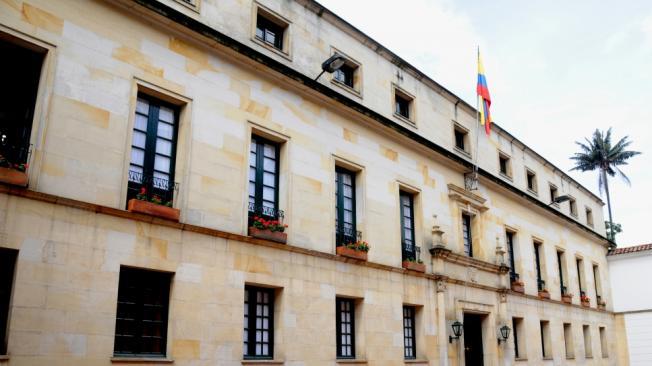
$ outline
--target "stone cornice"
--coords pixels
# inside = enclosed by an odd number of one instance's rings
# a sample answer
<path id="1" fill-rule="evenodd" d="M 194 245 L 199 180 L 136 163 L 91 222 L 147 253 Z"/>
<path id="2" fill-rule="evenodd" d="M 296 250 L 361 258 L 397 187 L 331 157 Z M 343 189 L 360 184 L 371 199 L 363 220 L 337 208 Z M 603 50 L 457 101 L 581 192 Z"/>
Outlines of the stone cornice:
<path id="1" fill-rule="evenodd" d="M 483 271 L 498 274 L 508 273 L 509 267 L 502 266 L 456 253 L 442 246 L 435 246 L 435 247 L 428 249 L 433 258 L 441 258 L 448 262 L 464 266 L 476 268 Z"/>
<path id="2" fill-rule="evenodd" d="M 286 244 L 282 244 L 252 237 L 199 226 L 166 220 L 142 214 L 62 197 L 46 193 L 38 192 L 23 188 L 13 187 L 0 183 L 0 193 L 52 204 L 83 210 L 105 215 L 174 228 L 184 231 L 193 232 L 215 237 L 292 252 L 366 267 L 398 273 L 409 276 L 421 277 L 436 281 L 442 281 L 453 284 L 481 289 L 500 294 L 506 291 L 513 296 L 519 296 L 576 308 L 604 313 L 614 313 L 610 311 L 593 308 L 588 308 L 551 299 L 541 299 L 537 296 L 518 293 L 508 289 L 489 286 L 453 278 L 443 274 L 423 273 L 383 264 L 353 259 L 327 253 Z M 473 259 L 478 266 L 500 272 L 503 267 Z M 437 250 L 435 255 L 442 255 L 446 258 L 452 256 L 463 256 L 453 253 L 449 249 Z"/>

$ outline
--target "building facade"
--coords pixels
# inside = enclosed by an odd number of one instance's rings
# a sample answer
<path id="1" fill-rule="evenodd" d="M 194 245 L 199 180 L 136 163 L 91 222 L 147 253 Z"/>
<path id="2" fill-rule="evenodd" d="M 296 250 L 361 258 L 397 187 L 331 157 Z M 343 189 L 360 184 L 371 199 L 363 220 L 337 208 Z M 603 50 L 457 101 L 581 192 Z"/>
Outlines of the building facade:
<path id="1" fill-rule="evenodd" d="M 416 364 L 421 365 L 616 365 L 616 346 L 601 200 L 496 124 L 490 137 L 478 136 L 474 108 L 315 1 L 153 0 L 10 0 L 0 2 L 0 43 L 5 84 L 0 121 L 2 148 L 0 199 L 0 340 L 0 365 L 107 365 L 111 364 L 254 365 Z M 343 63 L 338 70 L 316 79 L 323 61 L 337 54 Z"/>
<path id="2" fill-rule="evenodd" d="M 613 289 L 613 303 L 615 315 L 615 325 L 618 343 L 617 347 L 619 364 L 640 365 L 648 365 L 652 363 L 652 336 L 649 331 L 652 321 L 652 294 L 647 289 L 646 279 L 652 275 L 652 244 L 644 244 L 635 246 L 618 248 L 610 252 L 607 256 L 611 283 Z"/>

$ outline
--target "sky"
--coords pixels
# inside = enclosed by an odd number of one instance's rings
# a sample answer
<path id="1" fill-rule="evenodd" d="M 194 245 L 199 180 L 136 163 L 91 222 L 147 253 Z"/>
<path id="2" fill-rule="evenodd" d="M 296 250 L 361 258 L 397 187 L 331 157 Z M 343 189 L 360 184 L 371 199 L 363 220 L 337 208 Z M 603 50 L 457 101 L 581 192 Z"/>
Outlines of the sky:
<path id="1" fill-rule="evenodd" d="M 476 54 L 479 45 L 492 99 L 492 117 L 498 124 L 556 165 L 593 192 L 599 195 L 597 172 L 570 172 L 573 164 L 569 157 L 579 150 L 575 142 L 591 136 L 594 130 L 613 128 L 614 142 L 627 135 L 633 142 L 629 149 L 643 152 L 621 168 L 633 183 L 629 186 L 617 177 L 609 179 L 614 223 L 622 224 L 623 232 L 616 237 L 619 247 L 652 243 L 652 232 L 647 227 L 652 219 L 652 97 L 652 3 L 648 0 L 605 1 L 585 0 L 564 1 L 472 0 L 406 0 L 402 1 L 354 0 L 317 0 L 322 4 L 471 104 L 475 106 Z"/>

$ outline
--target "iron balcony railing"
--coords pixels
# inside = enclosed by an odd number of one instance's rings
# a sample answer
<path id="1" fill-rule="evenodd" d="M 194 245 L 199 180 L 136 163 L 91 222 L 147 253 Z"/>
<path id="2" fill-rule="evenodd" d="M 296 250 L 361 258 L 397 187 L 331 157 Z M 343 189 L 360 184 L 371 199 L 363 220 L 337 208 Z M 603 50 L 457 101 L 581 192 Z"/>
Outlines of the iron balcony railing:
<path id="1" fill-rule="evenodd" d="M 255 217 L 260 217 L 266 220 L 277 220 L 281 224 L 283 224 L 284 215 L 284 211 L 272 207 L 257 205 L 253 202 L 249 202 L 248 207 L 248 222 L 249 226 L 251 226 Z"/>
<path id="2" fill-rule="evenodd" d="M 546 289 L 545 282 L 544 280 L 537 280 L 538 287 L 538 291 L 544 291 Z"/>
<path id="3" fill-rule="evenodd" d="M 402 245 L 402 258 L 404 261 L 408 260 L 417 262 L 420 260 L 420 256 L 421 248 L 411 243 L 407 243 L 403 242 Z"/>
<path id="4" fill-rule="evenodd" d="M 514 272 L 510 272 L 510 280 L 511 282 L 515 282 L 519 280 L 520 279 L 520 275 L 518 273 Z"/>
<path id="5" fill-rule="evenodd" d="M 178 183 L 170 182 L 169 180 L 151 175 L 146 175 L 142 173 L 133 171 L 129 171 L 129 176 L 127 200 L 137 198 L 153 202 L 160 201 L 160 204 L 171 206 L 173 201 L 175 191 L 178 191 Z"/>
<path id="6" fill-rule="evenodd" d="M 11 168 L 17 168 L 18 166 L 26 164 L 29 160 L 29 157 L 31 153 L 31 145 L 25 146 L 20 146 L 12 144 L 6 140 L 6 135 L 2 135 L 0 138 L 0 167 Z M 3 137 L 5 138 L 3 141 Z"/>
<path id="7" fill-rule="evenodd" d="M 336 225 L 335 229 L 336 237 L 336 246 L 340 246 L 355 242 L 362 239 L 362 235 L 360 231 L 353 230 L 352 228 L 342 227 Z"/>

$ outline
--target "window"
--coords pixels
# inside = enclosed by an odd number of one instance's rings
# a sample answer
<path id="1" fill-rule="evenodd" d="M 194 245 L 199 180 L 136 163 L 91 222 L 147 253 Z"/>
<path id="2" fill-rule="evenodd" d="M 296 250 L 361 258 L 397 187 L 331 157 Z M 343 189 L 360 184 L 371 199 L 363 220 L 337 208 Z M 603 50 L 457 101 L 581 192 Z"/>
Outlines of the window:
<path id="1" fill-rule="evenodd" d="M 517 281 L 519 279 L 519 275 L 516 271 L 515 264 L 514 241 L 514 237 L 515 233 L 511 231 L 507 230 L 506 233 L 506 243 L 508 255 L 510 270 L 510 278 L 511 282 Z"/>
<path id="2" fill-rule="evenodd" d="M 550 202 L 557 207 L 559 207 L 559 204 L 553 201 L 558 197 L 558 191 L 557 187 L 551 184 L 549 185 L 550 195 Z"/>
<path id="3" fill-rule="evenodd" d="M 400 190 L 400 206 L 401 228 L 402 250 L 402 260 L 417 260 L 417 249 L 415 245 L 414 231 L 414 198 L 412 194 Z"/>
<path id="4" fill-rule="evenodd" d="M 540 321 L 540 332 L 541 340 L 542 354 L 542 358 L 546 359 L 551 358 L 551 349 L 550 330 L 549 321 Z"/>
<path id="5" fill-rule="evenodd" d="M 471 221 L 471 216 L 468 214 L 462 214 L 462 233 L 464 253 L 470 257 L 473 257 L 473 246 L 472 242 Z"/>
<path id="6" fill-rule="evenodd" d="M 394 94 L 395 108 L 394 113 L 399 116 L 412 121 L 412 108 L 413 98 L 407 94 L 395 88 Z"/>
<path id="7" fill-rule="evenodd" d="M 134 268 L 121 267 L 120 271 L 115 336 L 114 355 L 132 357 L 166 357 L 166 352 L 169 295 L 172 275 L 168 273 Z"/>
<path id="8" fill-rule="evenodd" d="M 7 334 L 8 327 L 10 302 L 12 292 L 14 277 L 14 272 L 18 251 L 4 248 L 0 248 L 0 355 L 7 355 L 8 332 Z"/>
<path id="9" fill-rule="evenodd" d="M 344 358 L 351 359 L 355 358 L 355 304 L 353 299 L 343 298 L 336 298 L 336 308 L 337 352 L 337 358 Z"/>
<path id="10" fill-rule="evenodd" d="M 567 359 L 571 359 L 574 358 L 574 344 L 573 340 L 572 327 L 570 323 L 563 323 L 564 340 L 565 350 L 565 354 Z"/>
<path id="11" fill-rule="evenodd" d="M 546 289 L 545 282 L 542 275 L 541 252 L 541 250 L 542 244 L 538 242 L 534 242 L 535 265 L 536 269 L 537 279 L 537 285 L 538 291 L 542 291 Z"/>
<path id="12" fill-rule="evenodd" d="M 503 175 L 511 178 L 512 174 L 511 173 L 511 164 L 509 156 L 506 155 L 502 153 L 499 153 L 499 165 L 500 173 Z"/>
<path id="13" fill-rule="evenodd" d="M 593 218 L 592 211 L 589 207 L 585 208 L 586 221 L 587 225 L 593 227 L 594 223 L 593 222 Z"/>
<path id="14" fill-rule="evenodd" d="M 345 62 L 341 67 L 334 72 L 333 77 L 334 80 L 343 84 L 351 88 L 355 88 L 355 76 L 358 66 L 354 64 L 349 62 Z"/>
<path id="15" fill-rule="evenodd" d="M 608 358 L 608 345 L 606 332 L 606 328 L 604 327 L 599 327 L 599 331 L 601 348 L 601 356 L 604 358 Z"/>
<path id="16" fill-rule="evenodd" d="M 415 316 L 416 308 L 413 306 L 403 306 L 403 322 L 404 344 L 404 359 L 416 359 L 416 349 L 415 320 Z"/>
<path id="17" fill-rule="evenodd" d="M 525 349 L 525 342 L 520 342 L 519 335 L 524 334 L 523 323 L 523 318 L 512 317 L 512 322 L 513 335 L 515 358 L 518 359 L 525 358 L 526 354 Z"/>
<path id="18" fill-rule="evenodd" d="M 469 153 L 469 141 L 468 143 L 469 136 L 468 131 L 462 127 L 458 125 L 454 125 L 454 131 L 455 147 L 460 150 L 465 151 L 463 152 Z"/>
<path id="19" fill-rule="evenodd" d="M 569 197 L 569 206 L 570 214 L 575 217 L 579 216 L 578 215 L 577 210 L 577 206 L 576 199 L 571 197 L 570 199 Z"/>
<path id="20" fill-rule="evenodd" d="M 178 112 L 175 107 L 169 104 L 139 93 L 137 101 L 132 141 L 127 200 L 134 198 L 144 189 L 149 200 L 154 196 L 159 196 L 164 204 L 171 206 L 175 187 L 174 180 Z"/>
<path id="21" fill-rule="evenodd" d="M 598 304 L 602 301 L 601 290 L 601 286 L 600 275 L 598 265 L 594 264 L 593 263 L 592 270 L 593 268 L 594 284 L 594 288 L 596 296 L 596 299 Z"/>
<path id="22" fill-rule="evenodd" d="M 244 321 L 243 344 L 243 356 L 248 359 L 252 358 L 273 359 L 273 354 L 274 330 L 273 326 L 274 322 L 274 290 L 269 288 L 262 288 L 246 285 L 244 293 Z"/>
<path id="23" fill-rule="evenodd" d="M 563 295 L 567 293 L 568 291 L 567 287 L 566 287 L 564 278 L 565 272 L 565 265 L 564 267 L 565 260 L 565 256 L 563 251 L 557 251 L 557 260 L 559 277 L 560 287 L 560 294 Z"/>
<path id="24" fill-rule="evenodd" d="M 262 216 L 268 219 L 280 219 L 284 214 L 278 210 L 279 184 L 279 148 L 278 144 L 258 136 L 252 135 L 249 159 L 249 199 L 248 208 L 250 219 L 254 215 Z"/>
<path id="25" fill-rule="evenodd" d="M 583 286 L 583 280 L 582 271 L 583 263 L 582 259 L 578 258 L 576 258 L 576 265 L 578 281 L 578 286 L 580 294 L 580 297 L 584 296 L 585 294 Z"/>
<path id="26" fill-rule="evenodd" d="M 343 168 L 336 167 L 335 195 L 336 201 L 336 245 L 339 246 L 352 242 L 358 239 L 358 235 L 356 230 L 355 203 L 355 174 L 352 172 Z"/>
<path id="27" fill-rule="evenodd" d="M 30 142 L 34 112 L 42 66 L 46 51 L 30 44 L 29 48 L 21 46 L 24 41 L 16 39 L 14 43 L 6 40 L 14 40 L 12 36 L 0 32 L 0 55 L 2 55 L 2 69 L 0 76 L 3 86 L 0 91 L 0 138 L 0 167 L 18 166 L 28 163 Z"/>
<path id="28" fill-rule="evenodd" d="M 584 341 L 585 357 L 587 358 L 591 358 L 593 357 L 592 348 L 592 342 L 590 330 L 590 326 L 588 325 L 583 325 L 583 333 Z"/>
<path id="29" fill-rule="evenodd" d="M 535 193 L 538 192 L 538 188 L 536 176 L 536 173 L 528 169 L 526 169 L 526 173 L 527 185 L 528 190 Z"/>
<path id="30" fill-rule="evenodd" d="M 285 52 L 286 48 L 286 32 L 289 25 L 284 21 L 259 7 L 257 13 L 255 34 L 255 38 L 267 45 L 279 50 Z"/>

